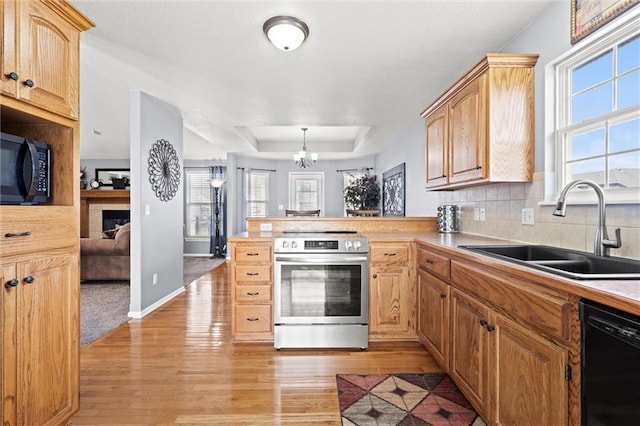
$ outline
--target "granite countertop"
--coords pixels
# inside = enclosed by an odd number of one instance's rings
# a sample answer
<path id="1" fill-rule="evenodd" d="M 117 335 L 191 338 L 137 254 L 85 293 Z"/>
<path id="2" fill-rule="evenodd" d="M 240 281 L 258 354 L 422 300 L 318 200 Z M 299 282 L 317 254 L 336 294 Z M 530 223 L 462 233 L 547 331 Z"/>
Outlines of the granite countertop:
<path id="1" fill-rule="evenodd" d="M 495 268 L 505 272 L 513 274 L 521 278 L 535 281 L 541 285 L 614 307 L 640 316 L 640 280 L 577 280 L 556 275 L 485 255 L 458 248 L 461 245 L 516 244 L 522 244 L 520 242 L 463 233 L 455 234 L 447 234 L 430 231 L 428 232 L 386 232 L 382 233 L 364 232 L 360 235 L 367 237 L 371 241 L 414 241 L 428 245 L 454 258 L 480 263 L 484 266 Z M 262 232 L 250 233 L 245 232 L 229 238 L 229 242 L 240 241 L 268 241 L 283 234 L 280 233 Z"/>

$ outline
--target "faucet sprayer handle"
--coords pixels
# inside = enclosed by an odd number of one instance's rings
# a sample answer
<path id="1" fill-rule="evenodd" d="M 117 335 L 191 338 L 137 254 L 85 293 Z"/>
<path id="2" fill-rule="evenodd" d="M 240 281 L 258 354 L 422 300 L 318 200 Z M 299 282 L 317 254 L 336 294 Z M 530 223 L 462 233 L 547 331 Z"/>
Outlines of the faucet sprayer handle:
<path id="1" fill-rule="evenodd" d="M 620 248 L 622 244 L 621 237 L 621 232 L 620 228 L 616 228 L 615 231 L 615 240 L 604 239 L 601 244 L 606 247 L 613 248 Z"/>

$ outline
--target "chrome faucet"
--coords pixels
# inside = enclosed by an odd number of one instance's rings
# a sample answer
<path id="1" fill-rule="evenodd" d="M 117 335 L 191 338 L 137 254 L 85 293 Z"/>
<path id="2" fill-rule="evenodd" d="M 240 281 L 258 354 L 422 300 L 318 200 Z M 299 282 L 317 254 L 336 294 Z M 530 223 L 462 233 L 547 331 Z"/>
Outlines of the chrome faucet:
<path id="1" fill-rule="evenodd" d="M 620 227 L 615 230 L 616 240 L 609 240 L 606 225 L 606 215 L 604 198 L 604 194 L 600 186 L 591 180 L 580 179 L 571 182 L 564 187 L 559 195 L 555 209 L 552 214 L 555 216 L 560 216 L 564 217 L 566 213 L 566 204 L 565 199 L 568 192 L 575 187 L 579 185 L 586 185 L 592 188 L 596 193 L 598 201 L 598 225 L 595 236 L 594 245 L 594 254 L 597 256 L 609 256 L 609 248 L 621 248 L 621 242 Z"/>

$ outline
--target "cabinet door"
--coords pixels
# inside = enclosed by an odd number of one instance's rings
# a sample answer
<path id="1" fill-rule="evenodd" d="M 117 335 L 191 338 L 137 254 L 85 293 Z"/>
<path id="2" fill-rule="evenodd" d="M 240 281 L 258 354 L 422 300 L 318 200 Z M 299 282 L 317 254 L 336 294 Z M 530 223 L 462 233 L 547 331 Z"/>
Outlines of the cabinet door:
<path id="1" fill-rule="evenodd" d="M 418 272 L 419 309 L 418 334 L 422 341 L 441 367 L 448 371 L 449 356 L 449 285 L 423 271 Z"/>
<path id="2" fill-rule="evenodd" d="M 18 97 L 55 113 L 74 118 L 78 118 L 79 68 L 79 32 L 73 26 L 51 10 L 40 1 L 31 0 L 17 3 L 19 16 L 18 24 L 20 37 L 17 46 L 19 53 L 19 64 Z M 32 81 L 32 88 L 27 84 Z"/>
<path id="3" fill-rule="evenodd" d="M 426 146 L 426 187 L 433 187 L 448 184 L 447 178 L 448 160 L 447 148 L 448 128 L 448 105 L 446 104 L 436 110 L 426 118 L 425 122 Z"/>
<path id="4" fill-rule="evenodd" d="M 3 94 L 7 94 L 14 97 L 17 96 L 17 82 L 9 77 L 13 73 L 18 76 L 16 43 L 18 38 L 17 32 L 18 28 L 16 24 L 16 0 L 4 0 L 0 6 L 0 18 L 2 22 L 2 35 L 3 39 L 0 43 L 0 47 L 2 50 L 2 56 L 0 60 L 0 77 L 2 82 L 0 87 Z"/>
<path id="5" fill-rule="evenodd" d="M 2 404 L 0 416 L 0 424 L 5 425 L 11 425 L 15 424 L 16 415 L 15 410 L 15 393 L 17 376 L 16 373 L 16 318 L 15 314 L 16 310 L 16 287 L 13 285 L 17 283 L 15 264 L 0 265 L 0 276 L 2 287 L 0 290 L 0 317 L 2 320 L 0 332 L 2 339 L 2 345 L 0 349 L 1 358 L 0 369 L 2 380 Z"/>
<path id="6" fill-rule="evenodd" d="M 491 333 L 492 347 L 495 352 L 491 357 L 493 364 L 490 370 L 493 376 L 492 382 L 496 397 L 493 406 L 493 418 L 496 425 L 560 425 L 568 423 L 568 383 L 565 379 L 565 367 L 568 361 L 568 355 L 566 350 L 497 314 L 495 321 L 495 328 Z"/>
<path id="7" fill-rule="evenodd" d="M 17 358 L 15 365 L 16 377 L 15 402 L 16 406 L 16 423 L 28 425 L 61 424 L 78 409 L 79 393 L 79 290 L 78 260 L 77 255 L 63 255 L 18 263 L 17 274 L 20 284 L 11 290 L 15 296 L 15 309 L 7 311 L 15 315 Z"/>
<path id="8" fill-rule="evenodd" d="M 371 266 L 370 293 L 370 333 L 406 333 L 410 331 L 409 317 L 410 313 L 409 301 L 410 281 L 408 266 L 395 266 L 381 267 Z"/>
<path id="9" fill-rule="evenodd" d="M 486 174 L 485 148 L 486 140 L 486 112 L 485 97 L 486 76 L 483 75 L 471 82 L 450 100 L 449 131 L 449 182 L 454 183 L 483 178 Z"/>
<path id="10" fill-rule="evenodd" d="M 490 312 L 487 307 L 453 288 L 451 292 L 451 332 L 450 375 L 471 403 L 484 418 L 489 418 L 488 383 L 488 333 L 485 326 L 488 322 Z"/>

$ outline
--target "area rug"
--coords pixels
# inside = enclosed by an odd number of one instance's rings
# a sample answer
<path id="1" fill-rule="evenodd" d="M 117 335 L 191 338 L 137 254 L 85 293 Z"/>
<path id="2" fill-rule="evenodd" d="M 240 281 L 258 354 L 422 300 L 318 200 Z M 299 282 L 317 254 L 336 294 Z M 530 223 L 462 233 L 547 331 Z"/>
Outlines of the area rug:
<path id="1" fill-rule="evenodd" d="M 446 373 L 424 373 L 414 374 L 407 373 L 403 374 L 379 375 L 336 375 L 342 426 L 365 426 L 372 425 L 387 426 L 400 425 L 404 426 L 414 425 L 487 426 Z"/>
<path id="2" fill-rule="evenodd" d="M 128 320 L 128 314 L 130 306 L 130 288 L 129 281 L 86 281 L 81 284 L 80 289 L 80 344 L 82 348 L 110 331 L 116 328 Z"/>
<path id="3" fill-rule="evenodd" d="M 184 265 L 183 276 L 184 274 L 183 284 L 187 285 L 214 269 L 218 266 L 226 261 L 226 259 L 217 258 L 213 259 L 209 256 L 184 256 Z"/>

